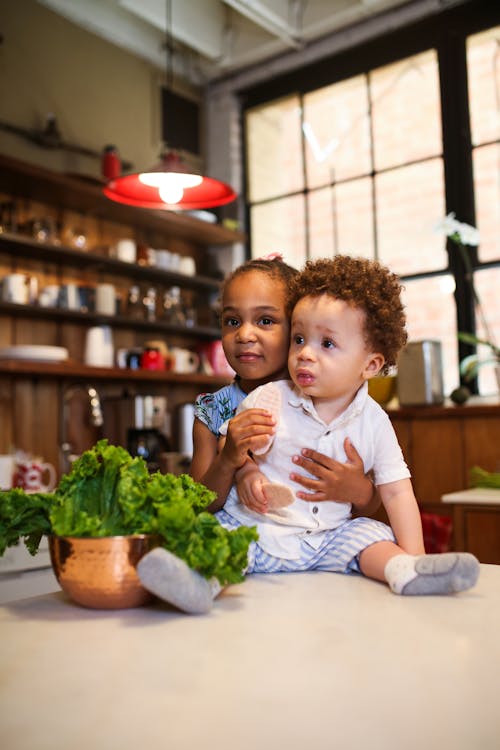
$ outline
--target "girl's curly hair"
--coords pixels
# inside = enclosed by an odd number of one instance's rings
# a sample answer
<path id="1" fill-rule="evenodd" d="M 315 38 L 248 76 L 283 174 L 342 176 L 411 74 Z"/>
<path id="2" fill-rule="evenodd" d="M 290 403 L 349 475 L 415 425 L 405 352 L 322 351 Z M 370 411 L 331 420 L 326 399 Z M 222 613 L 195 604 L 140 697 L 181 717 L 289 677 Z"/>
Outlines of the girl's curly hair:
<path id="1" fill-rule="evenodd" d="M 221 290 L 221 297 L 227 285 L 236 278 L 252 271 L 258 271 L 264 273 L 270 277 L 285 284 L 287 290 L 291 281 L 298 273 L 296 269 L 284 262 L 280 256 L 274 256 L 276 257 L 251 259 L 245 262 L 238 267 L 224 279 Z"/>
<path id="2" fill-rule="evenodd" d="M 337 255 L 332 259 L 320 259 L 307 262 L 304 268 L 291 282 L 288 297 L 288 307 L 290 314 L 298 301 L 307 296 L 317 297 L 326 294 L 344 301 L 365 313 L 364 333 L 366 342 L 370 349 L 382 353 L 385 359 L 385 364 L 381 372 L 386 373 L 396 364 L 399 351 L 407 343 L 406 318 L 401 298 L 402 286 L 397 276 L 377 261 L 341 255 Z"/>

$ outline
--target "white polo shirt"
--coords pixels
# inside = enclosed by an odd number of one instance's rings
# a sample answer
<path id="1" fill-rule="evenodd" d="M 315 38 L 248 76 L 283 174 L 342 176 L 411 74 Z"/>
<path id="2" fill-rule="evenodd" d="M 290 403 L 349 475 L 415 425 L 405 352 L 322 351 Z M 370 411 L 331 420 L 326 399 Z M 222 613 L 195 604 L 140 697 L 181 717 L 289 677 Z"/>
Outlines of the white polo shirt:
<path id="1" fill-rule="evenodd" d="M 273 444 L 266 454 L 254 457 L 259 468 L 269 481 L 287 484 L 295 491 L 305 489 L 289 478 L 291 471 L 297 472 L 297 467 L 292 462 L 292 456 L 300 454 L 301 448 L 311 448 L 343 463 L 347 460 L 343 446 L 344 439 L 348 436 L 362 458 L 365 472 L 373 471 L 376 486 L 411 476 L 387 413 L 368 395 L 367 382 L 360 388 L 354 399 L 343 413 L 327 425 L 318 415 L 310 398 L 306 396 L 290 380 L 273 383 L 281 390 L 282 408 Z M 264 515 L 253 512 L 239 502 L 236 487 L 232 486 L 223 509 L 243 524 L 257 526 L 260 546 L 270 554 L 288 559 L 297 559 L 300 555 L 301 539 L 317 549 L 321 543 L 320 532 L 335 528 L 351 517 L 351 504 L 331 501 L 314 503 L 296 498 L 292 504 L 277 511 L 271 511 Z M 263 385 L 251 392 L 239 406 L 237 412 L 254 407 L 262 391 L 269 386 Z M 227 434 L 227 421 L 221 428 L 221 434 Z M 301 467 L 299 472 L 307 474 Z"/>

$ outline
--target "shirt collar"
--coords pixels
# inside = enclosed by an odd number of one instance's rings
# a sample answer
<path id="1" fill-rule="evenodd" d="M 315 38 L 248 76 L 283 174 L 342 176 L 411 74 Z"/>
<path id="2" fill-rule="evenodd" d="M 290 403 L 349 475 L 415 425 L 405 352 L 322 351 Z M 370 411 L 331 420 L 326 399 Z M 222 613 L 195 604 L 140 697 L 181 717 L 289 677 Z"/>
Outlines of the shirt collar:
<path id="1" fill-rule="evenodd" d="M 358 390 L 354 398 L 345 411 L 333 420 L 330 424 L 337 427 L 346 424 L 359 415 L 363 409 L 368 395 L 368 383 L 366 380 Z M 301 407 L 304 411 L 312 416 L 318 421 L 323 422 L 316 412 L 314 405 L 310 397 L 304 394 L 299 387 L 291 383 L 292 391 L 289 397 L 288 401 L 291 406 L 297 408 Z"/>

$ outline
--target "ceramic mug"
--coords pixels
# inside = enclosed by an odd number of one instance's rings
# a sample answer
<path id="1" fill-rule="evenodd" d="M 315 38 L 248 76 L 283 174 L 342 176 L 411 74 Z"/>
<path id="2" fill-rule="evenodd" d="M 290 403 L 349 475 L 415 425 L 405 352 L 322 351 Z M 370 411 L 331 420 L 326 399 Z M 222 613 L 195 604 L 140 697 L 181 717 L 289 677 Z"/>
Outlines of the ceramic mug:
<path id="1" fill-rule="evenodd" d="M 84 361 L 86 365 L 100 367 L 113 367 L 114 361 L 114 352 L 112 332 L 110 326 L 96 326 L 91 328 L 87 331 L 85 345 Z"/>
<path id="2" fill-rule="evenodd" d="M 2 284 L 2 297 L 4 301 L 20 304 L 27 304 L 30 300 L 30 285 L 31 281 L 28 275 L 21 273 L 13 273 L 4 277 Z"/>
<path id="3" fill-rule="evenodd" d="M 203 369 L 207 374 L 212 374 L 232 377 L 236 374 L 229 364 L 224 353 L 221 340 L 217 340 L 203 344 L 198 347 L 198 351 L 200 355 Z"/>
<path id="4" fill-rule="evenodd" d="M 98 314 L 110 316 L 115 314 L 116 310 L 116 296 L 114 284 L 105 283 L 101 283 L 96 286 L 95 295 L 95 312 Z"/>
<path id="5" fill-rule="evenodd" d="M 133 263 L 136 261 L 136 244 L 134 240 L 125 238 L 117 241 L 113 249 L 116 258 L 124 262 L 128 262 Z"/>
<path id="6" fill-rule="evenodd" d="M 53 284 L 44 287 L 41 291 L 38 298 L 38 302 L 41 307 L 57 307 L 59 302 L 60 293 L 60 289 L 59 285 Z"/>
<path id="7" fill-rule="evenodd" d="M 15 459 L 13 454 L 4 454 L 0 456 L 0 490 L 6 490 L 12 488 L 13 483 Z"/>
<path id="8" fill-rule="evenodd" d="M 57 477 L 55 468 L 52 464 L 36 459 L 16 459 L 14 469 L 13 486 L 21 488 L 27 493 L 44 492 L 49 492 L 53 490 L 56 485 Z"/>
<path id="9" fill-rule="evenodd" d="M 186 349 L 174 347 L 169 350 L 169 351 L 174 363 L 173 371 L 180 373 L 193 373 L 197 371 L 200 363 L 200 358 L 196 353 Z"/>

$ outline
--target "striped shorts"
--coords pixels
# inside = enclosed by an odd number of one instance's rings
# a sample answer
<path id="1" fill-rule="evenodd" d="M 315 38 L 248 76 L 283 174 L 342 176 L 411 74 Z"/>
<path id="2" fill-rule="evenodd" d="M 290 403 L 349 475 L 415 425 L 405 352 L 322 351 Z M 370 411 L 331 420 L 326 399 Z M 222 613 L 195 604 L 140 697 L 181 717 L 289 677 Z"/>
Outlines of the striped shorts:
<path id="1" fill-rule="evenodd" d="M 259 546 L 258 542 L 251 542 L 248 553 L 248 567 L 245 573 L 263 573 L 296 572 L 315 570 L 344 573 L 359 572 L 359 556 L 362 551 L 373 543 L 384 541 L 395 542 L 395 537 L 390 527 L 378 520 L 361 517 L 348 520 L 336 528 L 322 532 L 322 542 L 316 550 L 302 539 L 300 557 L 296 559 L 284 559 L 271 555 Z M 215 514 L 221 525 L 228 529 L 234 529 L 242 525 L 223 509 Z"/>

